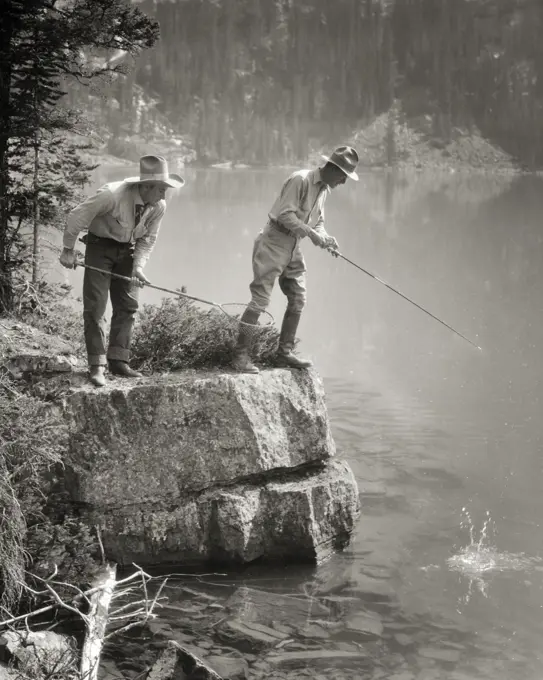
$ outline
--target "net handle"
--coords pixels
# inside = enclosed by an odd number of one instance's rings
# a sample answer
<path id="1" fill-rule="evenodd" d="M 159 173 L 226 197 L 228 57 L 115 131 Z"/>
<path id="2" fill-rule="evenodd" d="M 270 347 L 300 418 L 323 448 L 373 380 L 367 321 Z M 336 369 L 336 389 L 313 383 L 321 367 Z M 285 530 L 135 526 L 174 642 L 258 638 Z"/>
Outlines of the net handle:
<path id="1" fill-rule="evenodd" d="M 189 295 L 179 291 L 157 286 L 148 282 L 143 282 L 143 286 L 147 287 L 181 297 L 215 307 L 219 309 L 231 319 L 235 319 L 234 315 L 225 310 L 222 304 Z M 124 281 L 134 283 L 134 278 L 110 272 L 106 270 L 86 264 L 80 261 L 76 261 L 75 265 L 84 268 L 99 272 Z M 262 312 L 268 319 L 268 323 L 263 325 L 266 326 L 274 324 L 274 318 L 268 311 Z M 255 324 L 248 324 L 237 319 L 236 320 L 242 325 L 251 326 Z M 224 303 L 225 305 L 232 304 L 239 304 L 237 303 Z"/>
<path id="2" fill-rule="evenodd" d="M 148 282 L 142 282 L 143 286 L 185 298 L 202 303 L 220 308 L 220 304 L 183 293 L 179 291 L 166 288 L 155 285 Z M 75 268 L 77 266 L 99 272 L 100 273 L 106 274 L 114 278 L 134 283 L 134 278 L 110 272 L 106 270 L 79 262 L 75 262 Z"/>

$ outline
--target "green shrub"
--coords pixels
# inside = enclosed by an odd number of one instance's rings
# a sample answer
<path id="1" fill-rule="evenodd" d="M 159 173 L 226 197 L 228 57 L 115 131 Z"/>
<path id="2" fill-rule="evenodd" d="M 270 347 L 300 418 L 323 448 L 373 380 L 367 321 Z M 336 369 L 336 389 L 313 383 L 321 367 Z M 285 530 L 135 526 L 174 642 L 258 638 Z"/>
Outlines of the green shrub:
<path id="1" fill-rule="evenodd" d="M 83 355 L 84 350 L 82 315 L 79 304 L 70 297 L 71 287 L 63 284 L 51 284 L 44 280 L 39 282 L 35 287 L 28 284 L 24 288 L 17 291 L 18 295 L 16 300 L 15 317 L 19 320 L 28 324 L 46 333 L 57 336 L 71 343 L 76 354 Z"/>
<path id="2" fill-rule="evenodd" d="M 32 581 L 33 577 L 47 578 L 57 569 L 57 581 L 81 586 L 89 583 L 97 572 L 99 547 L 93 530 L 73 515 L 65 514 L 60 518 L 51 514 L 48 507 L 39 520 L 27 527 L 25 549 L 31 558 L 28 562 L 28 580 Z M 55 588 L 61 597 L 73 598 L 74 590 L 57 584 Z M 60 501 L 60 507 L 55 508 L 56 512 L 61 508 L 66 509 L 65 499 L 52 493 L 48 498 L 50 506 L 53 499 Z"/>
<path id="3" fill-rule="evenodd" d="M 42 486 L 42 478 L 50 466 L 60 462 L 60 447 L 56 447 L 57 439 L 62 437 L 62 430 L 57 430 L 58 422 L 53 422 L 47 417 L 40 417 L 40 403 L 34 398 L 21 395 L 16 399 L 4 393 L 0 397 L 0 466 L 1 470 L 0 501 L 2 508 L 0 519 L 0 576 L 3 588 L 2 598 L 5 604 L 12 605 L 20 595 L 24 581 L 26 528 L 41 512 L 45 492 Z"/>
<path id="4" fill-rule="evenodd" d="M 132 347 L 133 363 L 136 367 L 151 372 L 164 372 L 192 368 L 226 367 L 232 360 L 240 323 L 214 308 L 204 311 L 185 298 L 177 299 L 164 299 L 160 305 L 145 305 L 138 318 Z M 269 364 L 277 349 L 279 334 L 274 327 L 261 326 L 254 334 L 251 352 L 252 358 L 260 363 Z"/>
<path id="5" fill-rule="evenodd" d="M 24 583 L 32 583 L 32 574 L 46 578 L 57 568 L 57 580 L 79 584 L 87 583 L 96 565 L 93 559 L 99 548 L 96 538 L 69 512 L 69 506 L 56 474 L 62 464 L 62 456 L 67 444 L 67 431 L 64 421 L 53 408 L 46 407 L 42 400 L 24 393 L 17 393 L 17 384 L 6 385 L 7 378 L 3 376 L 0 388 L 0 590 L 3 606 L 8 610 L 19 605 Z"/>
<path id="6" fill-rule="evenodd" d="M 56 568 L 58 580 L 78 584 L 85 584 L 92 575 L 95 564 L 92 556 L 99 552 L 98 542 L 72 513 L 69 500 L 59 481 L 63 455 L 67 445 L 67 430 L 64 420 L 48 402 L 51 395 L 39 395 L 31 383 L 12 379 L 7 371 L 0 371 L 0 590 L 1 604 L 8 609 L 24 606 L 26 598 L 22 598 L 24 584 L 35 586 L 33 575 L 48 577 Z M 23 352 L 33 341 L 32 328 L 51 334 L 53 347 L 57 336 L 62 338 L 79 353 L 82 348 L 82 316 L 68 296 L 68 287 L 41 282 L 34 286 L 27 282 L 16 289 L 15 317 L 10 317 L 2 326 L 5 342 L 0 342 L 0 365 L 6 351 L 12 350 L 15 343 L 20 342 Z M 9 333 L 11 320 L 28 323 Z M 35 339 L 43 343 L 43 337 L 38 334 Z"/>

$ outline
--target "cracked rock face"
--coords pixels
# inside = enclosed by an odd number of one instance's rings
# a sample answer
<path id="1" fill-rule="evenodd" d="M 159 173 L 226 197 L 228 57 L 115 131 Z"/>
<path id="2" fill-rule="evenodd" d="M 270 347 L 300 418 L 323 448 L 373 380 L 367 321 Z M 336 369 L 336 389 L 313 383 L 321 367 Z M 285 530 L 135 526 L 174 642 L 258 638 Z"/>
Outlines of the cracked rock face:
<path id="1" fill-rule="evenodd" d="M 119 563 L 158 564 L 216 561 L 249 562 L 258 558 L 319 561 L 347 543 L 359 512 L 358 489 L 348 464 L 333 459 L 336 450 L 331 435 L 322 382 L 314 371 L 292 371 L 275 369 L 251 375 L 216 372 L 187 373 L 111 383 L 104 389 L 77 388 L 67 399 L 62 410 L 71 436 L 66 460 L 66 481 L 74 501 L 85 508 L 90 521 L 100 524 L 106 552 Z"/>
<path id="2" fill-rule="evenodd" d="M 119 563 L 135 562 L 142 565 L 165 564 L 197 564 L 209 561 L 229 563 L 247 563 L 260 558 L 290 562 L 319 562 L 348 544 L 358 513 L 358 492 L 352 472 L 344 461 L 332 461 L 317 471 L 299 473 L 291 478 L 257 485 L 237 485 L 196 495 L 191 499 L 171 507 L 149 504 L 125 507 L 113 512 L 106 508 L 92 511 L 91 523 L 101 525 L 106 552 Z"/>

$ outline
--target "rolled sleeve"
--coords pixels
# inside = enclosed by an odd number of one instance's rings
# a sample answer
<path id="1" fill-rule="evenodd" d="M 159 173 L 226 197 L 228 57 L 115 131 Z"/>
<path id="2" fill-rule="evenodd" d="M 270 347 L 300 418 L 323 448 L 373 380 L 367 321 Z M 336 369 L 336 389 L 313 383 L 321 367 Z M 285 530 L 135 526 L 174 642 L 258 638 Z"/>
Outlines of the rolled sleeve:
<path id="1" fill-rule="evenodd" d="M 88 198 L 83 202 L 74 208 L 68 215 L 63 237 L 63 246 L 67 249 L 73 249 L 80 232 L 87 229 L 94 218 L 110 211 L 114 208 L 114 199 L 110 189 L 105 189 Z"/>
<path id="2" fill-rule="evenodd" d="M 152 215 L 149 217 L 147 230 L 146 234 L 137 240 L 135 245 L 133 265 L 135 269 L 144 267 L 150 256 L 155 245 L 160 228 L 162 219 L 165 213 L 165 204 L 159 204 Z"/>

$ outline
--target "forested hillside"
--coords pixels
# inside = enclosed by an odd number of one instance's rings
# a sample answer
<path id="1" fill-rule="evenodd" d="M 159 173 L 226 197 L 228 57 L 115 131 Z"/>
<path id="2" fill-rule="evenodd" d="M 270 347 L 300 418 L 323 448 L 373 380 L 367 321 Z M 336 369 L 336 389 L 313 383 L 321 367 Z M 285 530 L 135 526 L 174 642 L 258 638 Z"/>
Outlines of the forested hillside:
<path id="1" fill-rule="evenodd" d="M 143 0 L 138 7 L 159 21 L 161 36 L 156 46 L 139 57 L 130 76 L 112 90 L 120 103 L 111 119 L 117 121 L 116 135 L 142 133 L 150 123 L 135 110 L 142 93 L 156 101 L 154 117 L 163 115 L 177 132 L 188 136 L 199 160 L 213 162 L 228 159 L 255 163 L 286 162 L 306 157 L 310 150 L 348 137 L 355 130 L 367 126 L 379 115 L 390 111 L 390 137 L 396 124 L 406 122 L 437 144 L 447 144 L 460 130 L 467 134 L 474 130 L 528 167 L 543 164 L 542 106 L 543 102 L 543 6 L 541 0 L 265 0 Z M 389 138 L 390 154 L 394 156 L 394 140 Z"/>

